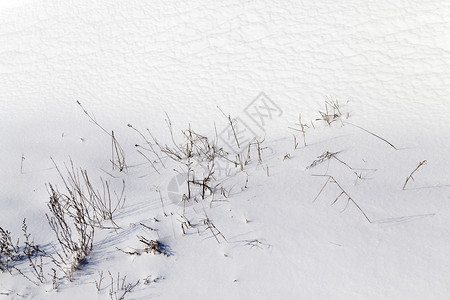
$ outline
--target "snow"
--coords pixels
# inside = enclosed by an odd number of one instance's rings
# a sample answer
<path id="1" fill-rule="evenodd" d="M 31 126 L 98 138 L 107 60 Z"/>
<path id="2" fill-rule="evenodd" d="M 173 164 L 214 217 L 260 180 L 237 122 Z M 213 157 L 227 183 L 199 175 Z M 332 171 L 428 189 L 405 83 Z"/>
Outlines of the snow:
<path id="1" fill-rule="evenodd" d="M 0 273 L 0 297 L 7 299 L 109 299 L 109 289 L 117 289 L 117 277 L 136 285 L 124 299 L 447 299 L 450 292 L 450 207 L 450 186 L 448 152 L 450 145 L 450 68 L 450 5 L 443 1 L 380 1 L 376 2 L 294 1 L 269 2 L 249 1 L 210 2 L 72 1 L 0 1 L 0 169 L 0 227 L 12 232 L 13 240 L 24 240 L 21 229 L 24 217 L 35 243 L 53 255 L 58 243 L 47 221 L 48 183 L 65 190 L 52 159 L 65 175 L 64 163 L 87 170 L 95 189 L 102 190 L 101 178 L 110 182 L 111 190 L 120 193 L 124 179 L 126 201 L 113 217 L 120 229 L 95 229 L 93 249 L 69 282 L 58 269 L 58 289 L 52 289 L 51 261 L 44 259 L 46 283 L 35 285 L 16 271 Z M 190 128 L 212 140 L 218 135 L 218 144 L 233 152 L 238 150 L 226 116 L 237 118 L 238 137 L 246 154 L 247 142 L 258 136 L 263 141 L 262 163 L 258 161 L 257 145 L 251 146 L 251 160 L 242 169 L 222 160 L 216 162 L 214 183 L 220 184 L 214 195 L 184 205 L 177 201 L 187 189 L 185 166 L 160 153 L 161 159 L 135 145 L 145 146 L 145 140 L 133 128 L 138 129 L 154 144 L 146 129 L 162 144 L 172 145 L 165 113 L 170 117 L 176 142 L 183 143 L 182 131 Z M 111 130 L 126 153 L 127 173 L 111 167 Z M 325 112 L 325 101 L 339 104 L 342 115 L 328 127 L 318 112 Z M 146 253 L 138 236 L 161 242 L 163 254 Z M 337 154 L 313 167 L 308 167 L 325 152 Z M 205 174 L 206 162 L 193 164 L 197 174 Z M 33 279 L 25 259 L 16 265 Z M 108 133 L 92 122 L 76 101 L 80 103 Z M 418 169 L 402 191 L 406 178 L 425 159 L 426 163 Z M 304 146 L 298 114 L 306 126 Z M 101 291 L 97 292 L 98 272 L 103 272 Z M 156 169 L 136 150 L 142 150 L 155 165 Z M 221 194 L 220 185 L 225 188 L 227 197 Z M 338 185 L 324 175 L 333 176 Z"/>
<path id="2" fill-rule="evenodd" d="M 4 0 L 0 1 L 0 10 L 7 10 L 13 8 L 17 8 L 23 6 L 27 4 L 31 4 L 33 2 L 30 0 L 25 0 L 13 1 L 7 0 Z"/>

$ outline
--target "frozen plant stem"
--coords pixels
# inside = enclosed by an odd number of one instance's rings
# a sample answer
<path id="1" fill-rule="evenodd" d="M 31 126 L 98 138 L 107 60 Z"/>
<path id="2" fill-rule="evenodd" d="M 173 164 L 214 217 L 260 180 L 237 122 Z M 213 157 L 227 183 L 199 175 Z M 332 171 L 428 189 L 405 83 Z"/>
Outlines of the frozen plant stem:
<path id="1" fill-rule="evenodd" d="M 421 162 L 418 165 L 410 174 L 406 179 L 404 184 L 402 190 L 404 190 L 406 186 L 410 179 L 412 179 L 414 182 L 414 179 L 412 175 L 423 165 L 426 164 L 427 161 L 425 160 Z"/>
<path id="2" fill-rule="evenodd" d="M 95 284 L 98 292 L 102 291 L 101 290 L 101 286 L 103 278 L 104 280 L 103 271 L 98 271 L 99 277 L 99 281 L 95 280 Z"/>
<path id="3" fill-rule="evenodd" d="M 20 169 L 20 173 L 23 174 L 23 162 L 25 161 L 25 157 L 23 153 L 22 152 L 21 162 Z"/>
<path id="4" fill-rule="evenodd" d="M 364 211 L 362 209 L 355 201 L 341 186 L 332 175 L 313 175 L 311 176 L 323 177 L 327 177 L 327 181 L 326 182 L 321 189 L 318 194 L 313 201 L 316 201 L 317 199 L 324 189 L 329 182 L 335 183 L 341 191 L 337 198 L 333 201 L 331 205 L 332 205 L 337 202 L 338 199 L 343 195 L 344 195 L 348 198 L 346 207 L 343 209 L 345 210 L 348 205 L 349 202 L 352 202 L 360 211 L 364 216 L 369 223 L 373 223 L 372 222 L 368 217 Z"/>
<path id="5" fill-rule="evenodd" d="M 159 193 L 160 199 L 162 206 L 164 216 L 168 216 L 165 210 L 163 199 L 161 191 L 159 188 L 160 187 L 155 187 L 155 191 Z"/>
<path id="6" fill-rule="evenodd" d="M 394 145 L 385 139 L 365 129 L 357 125 L 347 122 L 345 122 L 345 123 L 356 127 L 376 137 L 379 139 L 380 139 L 388 144 L 393 148 L 396 150 L 398 150 Z"/>
<path id="7" fill-rule="evenodd" d="M 303 136 L 304 145 L 306 148 L 306 144 L 305 129 L 305 125 L 302 123 L 301 114 L 299 114 L 299 123 L 301 127 L 301 131 Z"/>
<path id="8" fill-rule="evenodd" d="M 307 169 L 314 167 L 319 164 L 332 158 L 333 158 L 345 166 L 349 169 L 355 174 L 356 178 L 355 184 L 357 183 L 358 179 L 362 179 L 362 173 L 358 174 L 352 167 L 342 160 L 335 156 L 341 152 L 337 152 L 331 153 L 333 152 L 326 151 L 321 155 L 317 157 L 318 159 L 312 162 L 310 166 L 307 167 Z"/>
<path id="9" fill-rule="evenodd" d="M 331 99 L 327 98 L 329 99 L 325 102 L 325 112 L 319 111 L 321 118 L 315 120 L 322 120 L 324 121 L 326 125 L 331 126 L 332 123 L 338 120 L 342 122 L 341 118 L 342 114 L 340 110 L 340 106 L 338 102 L 338 100 Z M 328 109 L 330 106 L 330 110 Z"/>
<path id="10" fill-rule="evenodd" d="M 291 127 L 287 127 L 290 129 L 301 132 L 303 137 L 304 146 L 306 147 L 307 146 L 306 141 L 306 130 L 305 130 L 308 125 L 302 123 L 302 118 L 300 113 L 299 115 L 299 123 L 294 125 L 298 125 L 302 128 L 300 129 L 295 128 Z M 298 145 L 295 135 L 294 136 L 294 149 L 297 149 Z"/>
<path id="11" fill-rule="evenodd" d="M 236 143 L 238 148 L 240 148 L 240 146 L 236 133 L 235 129 L 235 125 L 233 124 L 233 120 L 232 120 L 230 115 L 227 116 L 220 108 L 220 107 L 217 106 L 217 107 L 222 113 L 225 117 L 226 118 L 227 118 L 232 130 Z"/>
<path id="12" fill-rule="evenodd" d="M 125 160 L 125 154 L 122 148 L 116 138 L 115 139 L 114 131 L 109 132 L 97 122 L 93 116 L 85 109 L 79 101 L 76 102 L 80 106 L 83 111 L 92 122 L 104 132 L 111 137 L 111 147 L 112 157 L 111 155 L 112 169 L 114 170 L 116 166 L 119 170 L 121 172 L 127 173 L 127 166 Z"/>

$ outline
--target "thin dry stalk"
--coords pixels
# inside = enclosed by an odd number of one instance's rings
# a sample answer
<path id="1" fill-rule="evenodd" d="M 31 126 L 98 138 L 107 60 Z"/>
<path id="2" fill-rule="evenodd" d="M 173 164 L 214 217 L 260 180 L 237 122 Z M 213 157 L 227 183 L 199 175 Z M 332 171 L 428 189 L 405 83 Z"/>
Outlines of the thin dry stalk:
<path id="1" fill-rule="evenodd" d="M 236 143 L 239 149 L 240 147 L 240 145 L 237 136 L 235 128 L 235 124 L 233 124 L 233 121 L 230 115 L 227 116 L 220 108 L 220 107 L 217 106 L 217 107 L 225 117 L 228 121 L 232 130 Z"/>
<path id="2" fill-rule="evenodd" d="M 103 269 L 102 271 L 98 271 L 99 276 L 99 280 L 97 281 L 96 279 L 95 282 L 96 288 L 99 293 L 101 290 L 101 286 L 102 282 L 105 277 L 103 275 Z"/>
<path id="3" fill-rule="evenodd" d="M 244 244 L 251 247 L 249 248 L 254 248 L 263 249 L 262 245 L 270 249 L 271 245 L 260 241 L 257 239 L 253 239 L 255 240 L 251 240 L 245 241 L 248 243 Z"/>
<path id="4" fill-rule="evenodd" d="M 183 216 L 179 216 L 183 219 L 181 220 L 176 219 L 181 223 L 182 231 L 183 229 L 183 234 L 186 234 L 187 230 L 194 227 L 190 221 L 185 215 L 181 215 Z"/>
<path id="5" fill-rule="evenodd" d="M 301 114 L 299 114 L 299 125 L 301 126 L 301 130 L 303 137 L 304 145 L 306 148 L 307 143 L 306 145 L 306 134 L 305 132 L 306 124 L 304 124 L 302 123 Z"/>
<path id="6" fill-rule="evenodd" d="M 39 255 L 44 252 L 36 245 L 34 243 L 30 238 L 31 234 L 27 232 L 28 226 L 27 228 L 26 219 L 23 220 L 22 228 L 23 234 L 25 238 L 23 252 L 29 262 L 29 266 L 31 267 L 31 271 L 35 278 L 42 284 L 47 281 L 44 275 L 43 266 L 42 255 Z"/>
<path id="7" fill-rule="evenodd" d="M 220 244 L 220 241 L 218 237 L 220 237 L 224 240 L 227 241 L 225 237 L 221 232 L 211 221 L 207 215 L 206 214 L 206 218 L 203 220 L 203 224 L 207 226 L 206 230 L 209 230 L 218 243 Z"/>
<path id="8" fill-rule="evenodd" d="M 111 137 L 111 143 L 112 141 L 111 150 L 112 153 L 111 156 L 112 169 L 118 168 L 120 172 L 127 172 L 127 167 L 125 159 L 125 154 L 122 148 L 116 138 L 115 139 L 114 131 L 109 132 L 97 122 L 93 116 L 85 109 L 79 101 L 77 101 L 77 103 L 90 120 L 98 127 L 109 136 Z"/>
<path id="9" fill-rule="evenodd" d="M 328 99 L 325 103 L 325 112 L 319 111 L 319 113 L 321 116 L 321 118 L 315 120 L 323 120 L 329 127 L 334 122 L 341 119 L 342 114 L 340 110 L 340 106 L 338 102 L 338 100 Z"/>
<path id="10" fill-rule="evenodd" d="M 114 131 L 111 132 L 112 144 L 112 157 L 111 161 L 112 165 L 112 169 L 118 168 L 120 172 L 125 171 L 123 172 L 127 173 L 127 166 L 125 160 L 125 154 L 122 148 L 115 137 L 114 132 Z"/>
<path id="11" fill-rule="evenodd" d="M 402 188 L 402 190 L 404 190 L 406 186 L 410 179 L 413 179 L 411 180 L 415 181 L 412 175 L 423 165 L 427 163 L 427 161 L 425 160 L 421 162 L 418 165 L 410 174 L 406 179 L 406 180 Z"/>
<path id="12" fill-rule="evenodd" d="M 60 282 L 58 285 L 58 280 L 59 278 L 57 277 L 57 273 L 56 269 L 52 268 L 51 267 L 52 273 L 48 273 L 49 277 L 50 275 L 52 279 L 52 288 L 55 290 L 59 289 L 58 288 L 61 284 Z"/>
<path id="13" fill-rule="evenodd" d="M 373 223 L 372 222 L 367 215 L 357 203 L 342 187 L 336 180 L 333 176 L 329 175 L 311 175 L 314 176 L 323 177 L 327 177 L 327 180 L 315 198 L 314 201 L 317 199 L 324 189 L 329 182 L 335 183 L 340 190 L 341 192 L 337 197 L 332 203 L 331 205 L 335 204 L 339 198 L 344 194 L 347 198 L 347 204 L 343 211 L 347 208 L 349 202 L 352 202 L 364 216 L 369 223 Z"/>
<path id="14" fill-rule="evenodd" d="M 294 149 L 295 151 L 298 147 L 298 143 L 295 135 L 293 135 L 294 143 Z"/>
<path id="15" fill-rule="evenodd" d="M 160 199 L 162 206 L 164 216 L 168 216 L 165 210 L 164 203 L 161 191 L 159 187 L 155 186 L 154 189 L 155 187 L 155 191 L 159 193 Z"/>
<path id="16" fill-rule="evenodd" d="M 118 273 L 116 283 L 116 289 L 114 289 L 115 285 L 114 284 L 114 278 L 111 273 L 112 272 L 108 271 L 109 274 L 111 279 L 111 284 L 109 292 L 110 298 L 113 300 L 121 300 L 125 299 L 125 296 L 133 290 L 140 282 L 140 280 L 133 284 L 131 283 L 125 283 L 125 282 L 127 275 L 120 279 L 120 273 Z"/>
<path id="17" fill-rule="evenodd" d="M 136 151 L 143 156 L 150 164 L 155 171 L 160 175 L 161 174 L 154 164 L 154 162 L 147 157 L 142 151 L 138 150 Z M 141 147 L 140 146 L 136 144 L 135 146 L 137 147 Z"/>
<path id="18" fill-rule="evenodd" d="M 319 158 L 315 160 L 306 168 L 309 169 L 315 167 L 315 166 L 331 159 L 334 155 L 340 153 L 338 152 L 332 152 L 326 151 L 321 155 L 316 158 Z"/>
<path id="19" fill-rule="evenodd" d="M 144 134 L 130 124 L 128 124 L 128 128 L 129 127 L 136 131 L 144 140 L 146 144 L 149 148 L 148 149 L 141 146 L 137 144 L 134 146 L 139 147 L 143 149 L 152 153 L 156 156 L 163 167 L 165 168 L 165 166 L 162 160 L 160 155 L 153 146 L 157 145 L 157 142 L 151 134 L 149 130 L 147 129 L 151 137 L 154 141 L 155 145 L 154 145 L 148 140 Z M 136 151 L 139 153 L 147 159 L 155 171 L 159 174 L 161 174 L 160 173 L 154 164 L 154 162 L 147 157 L 142 151 L 138 150 Z"/>
<path id="20" fill-rule="evenodd" d="M 318 159 L 313 161 L 310 166 L 307 167 L 307 169 L 312 168 L 319 164 L 329 160 L 332 158 L 333 158 L 345 166 L 349 169 L 355 174 L 356 178 L 355 184 L 357 183 L 358 179 L 362 179 L 362 173 L 358 174 L 352 167 L 342 160 L 335 156 L 341 152 L 331 152 L 327 151 L 322 154 L 323 155 L 318 156 Z"/>
<path id="21" fill-rule="evenodd" d="M 261 164 L 262 164 L 262 158 L 263 150 L 268 148 L 266 147 L 262 147 L 262 143 L 266 140 L 265 139 L 261 140 L 256 139 L 256 141 L 252 143 L 249 143 L 248 148 L 248 153 L 246 162 L 245 164 L 249 163 L 247 161 L 250 160 L 250 152 L 251 146 L 254 146 L 256 148 L 258 157 L 258 165 Z"/>
<path id="22" fill-rule="evenodd" d="M 299 123 L 295 125 L 301 126 L 300 127 L 300 129 L 295 128 L 291 127 L 287 127 L 293 130 L 298 131 L 302 133 L 304 145 L 305 147 L 307 146 L 306 141 L 306 128 L 308 127 L 307 125 L 302 123 L 302 118 L 300 113 L 299 116 Z M 297 145 L 296 139 L 294 134 L 294 139 L 295 149 L 297 149 L 298 143 Z"/>
<path id="23" fill-rule="evenodd" d="M 344 122 L 347 124 L 351 125 L 360 129 L 372 135 L 385 142 L 389 145 L 396 150 L 398 150 L 394 145 L 385 139 L 379 136 L 374 133 L 359 126 L 348 122 Z"/>
<path id="24" fill-rule="evenodd" d="M 23 153 L 22 152 L 21 160 L 20 169 L 20 173 L 23 174 L 23 164 L 25 160 L 25 157 Z"/>

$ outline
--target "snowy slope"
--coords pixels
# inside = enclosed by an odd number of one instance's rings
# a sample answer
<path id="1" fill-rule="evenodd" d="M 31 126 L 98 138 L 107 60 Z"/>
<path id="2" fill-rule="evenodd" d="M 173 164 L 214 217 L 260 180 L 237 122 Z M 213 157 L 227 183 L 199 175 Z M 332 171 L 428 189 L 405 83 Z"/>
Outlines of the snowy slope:
<path id="1" fill-rule="evenodd" d="M 450 293 L 450 208 L 450 186 L 448 152 L 450 145 L 450 42 L 450 5 L 443 1 L 349 1 L 343 4 L 330 1 L 247 1 L 213 2 L 69 1 L 0 2 L 0 164 L 0 204 L 0 227 L 11 231 L 14 239 L 20 238 L 23 217 L 35 242 L 51 253 L 58 244 L 47 222 L 48 184 L 64 187 L 50 156 L 64 173 L 64 163 L 87 170 L 96 189 L 101 189 L 100 177 L 110 181 L 111 189 L 120 193 L 123 179 L 126 183 L 126 201 L 115 217 L 120 230 L 96 229 L 93 249 L 70 283 L 61 277 L 58 289 L 52 289 L 50 260 L 44 260 L 47 283 L 35 285 L 15 271 L 0 273 L 0 294 L 3 298 L 62 299 L 109 298 L 109 290 L 116 287 L 117 276 L 131 282 L 141 281 L 124 299 L 369 299 L 446 299 Z M 159 152 L 161 158 L 134 145 L 145 146 L 145 141 L 129 124 L 149 137 L 146 127 L 161 144 L 172 145 L 165 113 L 171 117 L 176 143 L 183 143 L 181 131 L 190 128 L 213 139 L 217 136 L 219 146 L 246 154 L 247 139 L 264 138 L 262 162 L 258 162 L 257 146 L 252 145 L 250 162 L 242 169 L 222 160 L 215 165 L 215 182 L 231 193 L 226 197 L 219 191 L 203 200 L 176 205 L 187 187 L 185 167 Z M 128 168 L 126 173 L 111 169 L 111 137 L 88 119 L 76 100 L 109 132 L 113 130 L 125 153 Z M 157 240 L 166 245 L 167 255 L 131 255 L 121 252 L 143 247 L 137 236 Z M 342 115 L 330 126 L 320 119 L 326 102 L 338 99 Z M 238 119 L 242 149 L 237 148 L 226 117 L 221 112 Z M 313 167 L 308 167 L 326 151 L 337 155 Z M 419 168 L 403 191 L 404 180 L 424 159 L 428 162 Z M 297 122 L 300 113 L 305 129 L 306 148 Z M 105 277 L 99 293 L 96 288 L 100 270 Z M 334 182 L 327 183 L 328 174 L 346 191 L 331 205 L 342 192 Z M 136 150 L 142 150 L 156 165 L 156 169 Z M 26 260 L 17 265 L 30 275 Z M 204 163 L 194 163 L 197 171 L 205 167 Z M 346 202 L 349 195 L 360 207 Z"/>

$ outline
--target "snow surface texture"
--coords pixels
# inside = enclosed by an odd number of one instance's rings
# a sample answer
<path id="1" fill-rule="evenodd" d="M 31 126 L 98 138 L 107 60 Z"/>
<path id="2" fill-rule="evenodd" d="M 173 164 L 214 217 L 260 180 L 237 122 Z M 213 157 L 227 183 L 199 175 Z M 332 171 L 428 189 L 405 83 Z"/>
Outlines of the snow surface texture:
<path id="1" fill-rule="evenodd" d="M 22 240 L 21 227 L 24 217 L 36 243 L 49 249 L 57 243 L 45 217 L 49 197 L 45 183 L 63 185 L 49 156 L 61 167 L 72 159 L 76 167 L 86 168 L 97 187 L 101 176 L 110 182 L 119 193 L 121 180 L 126 179 L 126 205 L 116 214 L 121 230 L 96 230 L 93 251 L 69 283 L 62 279 L 56 291 L 48 283 L 37 287 L 16 272 L 0 274 L 0 297 L 22 299 L 68 299 L 109 298 L 110 274 L 127 276 L 127 282 L 141 281 L 125 299 L 363 299 L 447 299 L 450 294 L 450 187 L 448 151 L 450 144 L 450 4 L 445 1 L 356 1 L 188 1 L 156 2 L 131 1 L 38 1 L 0 2 L 0 180 L 0 226 Z M 183 207 L 172 202 L 169 192 L 182 184 L 167 157 L 167 168 L 157 164 L 158 174 L 134 146 L 145 142 L 127 123 L 145 132 L 147 127 L 161 143 L 170 142 L 164 111 L 171 117 L 177 141 L 181 141 L 180 130 L 191 128 L 214 138 L 214 123 L 223 143 L 226 139 L 227 120 L 217 106 L 244 124 L 255 134 L 265 137 L 262 165 L 253 149 L 251 161 L 244 172 L 229 165 L 229 177 L 218 171 L 218 179 L 231 193 L 223 202 L 212 202 L 212 197 L 186 207 L 184 215 L 194 226 L 182 234 Z M 77 99 L 108 132 L 113 129 L 127 156 L 128 174 L 111 170 L 110 137 L 93 124 L 76 104 Z M 317 119 L 327 97 L 338 99 L 343 111 L 342 121 L 360 126 L 395 144 L 397 151 L 378 138 L 354 126 L 335 121 L 330 128 Z M 161 241 L 170 249 L 170 256 L 147 254 L 130 256 L 116 249 L 142 248 L 137 235 Z M 327 178 L 311 175 L 331 174 L 371 219 L 371 223 L 343 196 L 330 206 L 341 191 L 330 182 L 315 201 Z M 312 168 L 306 168 L 325 151 L 333 152 L 353 170 L 333 158 Z M 217 242 L 205 224 L 206 215 L 227 239 Z M 427 160 L 407 186 L 402 190 L 405 179 L 422 160 Z M 306 148 L 297 127 L 299 112 L 306 128 Z M 101 269 L 106 276 L 99 294 L 94 284 Z M 156 186 L 161 189 L 168 216 L 164 216 Z M 258 118 L 255 108 L 270 117 Z M 293 133 L 300 145 L 294 150 Z M 264 100 L 273 110 L 264 110 Z M 263 91 L 268 98 L 256 98 Z M 356 182 L 354 171 L 362 176 Z M 28 272 L 26 261 L 20 265 Z"/>

